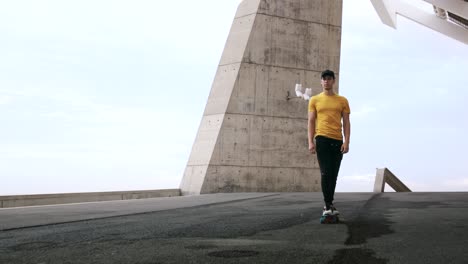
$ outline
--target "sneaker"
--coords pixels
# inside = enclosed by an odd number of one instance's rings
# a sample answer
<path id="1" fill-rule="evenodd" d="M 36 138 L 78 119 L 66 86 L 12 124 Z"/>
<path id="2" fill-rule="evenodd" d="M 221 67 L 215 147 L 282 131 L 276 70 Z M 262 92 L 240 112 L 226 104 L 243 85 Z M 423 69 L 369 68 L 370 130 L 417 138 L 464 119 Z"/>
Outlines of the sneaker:
<path id="1" fill-rule="evenodd" d="M 330 206 L 330 210 L 331 209 L 333 215 L 339 215 L 340 213 L 339 212 L 333 204 Z"/>
<path id="2" fill-rule="evenodd" d="M 323 211 L 323 215 L 339 215 L 339 211 L 332 205 L 329 206 L 331 207 L 327 210 L 326 206 L 324 206 Z"/>
<path id="3" fill-rule="evenodd" d="M 330 206 L 330 210 L 329 208 L 328 211 L 325 205 L 323 208 L 323 213 L 324 217 L 326 215 L 333 215 L 333 212 Z"/>

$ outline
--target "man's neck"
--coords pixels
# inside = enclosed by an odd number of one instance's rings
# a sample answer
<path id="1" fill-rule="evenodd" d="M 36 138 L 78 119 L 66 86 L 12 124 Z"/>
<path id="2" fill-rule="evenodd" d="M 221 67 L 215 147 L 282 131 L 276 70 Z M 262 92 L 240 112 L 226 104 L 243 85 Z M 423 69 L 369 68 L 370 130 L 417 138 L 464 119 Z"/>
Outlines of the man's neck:
<path id="1" fill-rule="evenodd" d="M 332 90 L 334 89 L 330 89 L 328 90 L 324 89 L 323 92 L 324 94 L 330 96 L 335 95 L 334 91 Z"/>

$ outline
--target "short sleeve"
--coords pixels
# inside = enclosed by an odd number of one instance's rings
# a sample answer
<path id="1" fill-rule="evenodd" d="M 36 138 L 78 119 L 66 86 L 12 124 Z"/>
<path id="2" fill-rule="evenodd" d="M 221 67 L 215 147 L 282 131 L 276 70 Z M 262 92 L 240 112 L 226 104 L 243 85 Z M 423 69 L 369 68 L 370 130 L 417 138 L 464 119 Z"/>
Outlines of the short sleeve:
<path id="1" fill-rule="evenodd" d="M 350 107 L 347 99 L 343 97 L 344 101 L 343 99 L 344 106 L 343 104 L 343 112 L 349 114 L 350 114 L 351 110 L 350 112 Z"/>
<path id="2" fill-rule="evenodd" d="M 315 96 L 313 97 L 309 100 L 308 111 L 311 112 L 317 112 L 316 109 L 316 98 Z"/>

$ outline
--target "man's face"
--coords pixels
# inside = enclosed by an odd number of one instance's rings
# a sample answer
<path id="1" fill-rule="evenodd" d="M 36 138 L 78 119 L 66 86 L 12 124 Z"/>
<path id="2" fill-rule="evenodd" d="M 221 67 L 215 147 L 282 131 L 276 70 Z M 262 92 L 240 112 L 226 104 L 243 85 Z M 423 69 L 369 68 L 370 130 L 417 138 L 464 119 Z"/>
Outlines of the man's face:
<path id="1" fill-rule="evenodd" d="M 335 79 L 334 79 L 330 76 L 324 76 L 321 80 L 321 84 L 323 88 L 323 89 L 328 90 L 334 89 L 333 88 L 333 84 L 334 86 Z"/>

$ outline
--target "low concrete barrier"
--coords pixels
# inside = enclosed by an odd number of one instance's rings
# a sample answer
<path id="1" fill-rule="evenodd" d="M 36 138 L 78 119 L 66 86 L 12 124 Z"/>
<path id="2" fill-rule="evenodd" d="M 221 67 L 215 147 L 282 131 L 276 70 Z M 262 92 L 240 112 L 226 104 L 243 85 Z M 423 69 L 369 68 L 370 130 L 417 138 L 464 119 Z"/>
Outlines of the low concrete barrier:
<path id="1" fill-rule="evenodd" d="M 161 190 L 151 190 L 129 191 L 103 192 L 77 193 L 46 194 L 30 195 L 22 195 L 0 196 L 0 208 L 46 205 L 74 203 L 95 202 L 105 201 L 139 199 L 163 197 L 167 197 L 180 196 L 181 194 L 180 189 L 165 189 Z"/>
<path id="2" fill-rule="evenodd" d="M 387 168 L 383 168 L 381 169 L 377 169 L 374 187 L 374 192 L 384 192 L 386 183 L 391 187 L 397 192 L 411 192 L 411 190 L 401 181 L 388 169 Z"/>

